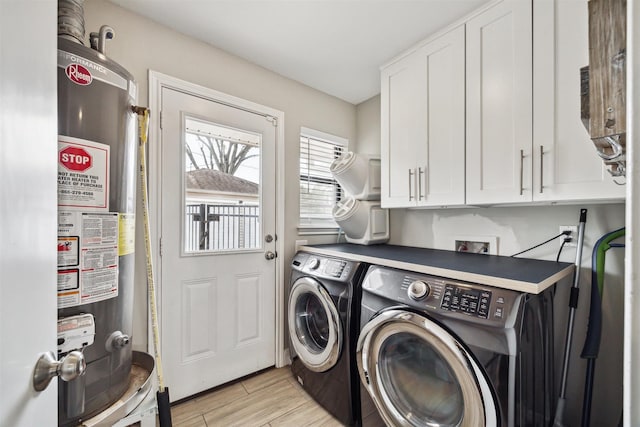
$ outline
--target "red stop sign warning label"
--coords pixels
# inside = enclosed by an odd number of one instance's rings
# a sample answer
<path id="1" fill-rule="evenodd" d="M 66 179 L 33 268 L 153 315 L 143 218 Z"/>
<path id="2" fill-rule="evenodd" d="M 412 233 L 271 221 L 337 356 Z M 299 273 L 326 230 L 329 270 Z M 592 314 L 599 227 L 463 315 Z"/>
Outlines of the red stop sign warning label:
<path id="1" fill-rule="evenodd" d="M 109 145 L 87 140 L 65 136 L 58 136 L 58 205 L 60 209 L 81 209 L 85 211 L 107 211 L 109 198 L 109 183 L 110 149 Z M 79 234 L 70 233 L 71 236 Z"/>
<path id="2" fill-rule="evenodd" d="M 83 172 L 92 167 L 92 156 L 82 148 L 78 147 L 67 146 L 59 152 L 59 161 L 61 165 L 70 170 L 78 172 Z"/>

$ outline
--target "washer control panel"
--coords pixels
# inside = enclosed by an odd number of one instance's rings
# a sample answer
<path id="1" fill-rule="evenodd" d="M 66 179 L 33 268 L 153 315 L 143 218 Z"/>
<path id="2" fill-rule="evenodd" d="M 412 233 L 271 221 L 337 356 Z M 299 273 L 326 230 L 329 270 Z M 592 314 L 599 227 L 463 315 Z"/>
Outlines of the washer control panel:
<path id="1" fill-rule="evenodd" d="M 411 283 L 408 288 L 408 293 L 409 297 L 417 301 L 421 300 L 429 296 L 430 290 L 430 286 L 425 282 L 420 280 L 416 280 Z"/>
<path id="2" fill-rule="evenodd" d="M 487 290 L 471 289 L 458 286 L 451 284 L 446 284 L 444 290 L 442 301 L 440 306 L 443 310 L 452 311 L 460 311 L 464 313 L 487 319 L 489 313 L 489 309 L 491 302 L 492 292 Z"/>
<path id="3" fill-rule="evenodd" d="M 363 292 L 377 295 L 389 301 L 403 304 L 445 317 L 449 317 L 496 326 L 502 326 L 507 323 L 511 314 L 519 303 L 522 293 L 481 284 L 453 280 L 441 277 L 377 266 L 370 266 L 362 285 Z"/>

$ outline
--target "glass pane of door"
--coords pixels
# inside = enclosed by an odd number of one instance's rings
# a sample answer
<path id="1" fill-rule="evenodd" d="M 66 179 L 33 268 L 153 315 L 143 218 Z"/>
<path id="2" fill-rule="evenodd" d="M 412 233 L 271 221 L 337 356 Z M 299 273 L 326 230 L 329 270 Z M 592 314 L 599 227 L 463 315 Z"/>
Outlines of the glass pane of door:
<path id="1" fill-rule="evenodd" d="M 184 126 L 184 203 L 183 248 L 186 253 L 252 250 L 262 249 L 260 202 L 260 177 L 261 135 L 186 116 Z"/>
<path id="2" fill-rule="evenodd" d="M 403 414 L 411 414 L 411 421 L 413 425 L 428 425 L 457 426 L 463 418 L 464 405 L 461 387 L 450 365 L 437 350 L 432 347 L 427 341 L 413 334 L 404 332 L 392 335 L 383 342 L 380 348 L 378 356 L 380 377 L 380 384 L 384 384 L 384 390 L 395 407 Z"/>

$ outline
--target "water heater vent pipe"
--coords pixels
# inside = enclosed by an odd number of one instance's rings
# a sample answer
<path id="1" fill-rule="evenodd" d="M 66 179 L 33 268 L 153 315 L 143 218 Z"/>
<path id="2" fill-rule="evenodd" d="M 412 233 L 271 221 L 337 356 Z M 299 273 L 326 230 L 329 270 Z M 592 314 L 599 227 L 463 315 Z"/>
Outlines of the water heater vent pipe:
<path id="1" fill-rule="evenodd" d="M 85 29 L 84 13 L 83 6 L 84 0 L 59 0 L 58 5 L 58 36 L 75 42 L 84 45 Z"/>

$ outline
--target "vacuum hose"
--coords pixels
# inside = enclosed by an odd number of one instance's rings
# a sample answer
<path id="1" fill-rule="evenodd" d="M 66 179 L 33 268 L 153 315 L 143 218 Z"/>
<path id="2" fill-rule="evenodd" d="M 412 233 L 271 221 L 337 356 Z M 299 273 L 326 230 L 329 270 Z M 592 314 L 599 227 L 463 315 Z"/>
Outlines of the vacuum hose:
<path id="1" fill-rule="evenodd" d="M 599 351 L 602 328 L 602 301 L 606 251 L 613 247 L 624 247 L 624 244 L 616 244 L 611 242 L 625 235 L 625 228 L 621 228 L 604 235 L 595 243 L 592 255 L 592 266 L 591 299 L 587 333 L 581 356 L 582 359 L 587 359 L 585 386 L 583 401 L 582 416 L 582 426 L 586 427 L 590 426 L 590 419 L 593 387 L 595 371 L 595 364 Z"/>

